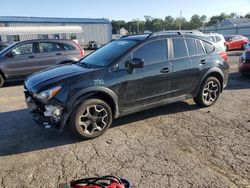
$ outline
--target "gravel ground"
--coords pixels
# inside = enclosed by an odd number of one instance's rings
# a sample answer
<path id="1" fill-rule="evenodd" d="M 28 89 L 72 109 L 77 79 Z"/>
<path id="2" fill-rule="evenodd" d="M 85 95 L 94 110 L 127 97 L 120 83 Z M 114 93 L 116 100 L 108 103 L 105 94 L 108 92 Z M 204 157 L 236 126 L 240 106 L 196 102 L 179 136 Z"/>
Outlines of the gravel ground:
<path id="1" fill-rule="evenodd" d="M 38 127 L 33 121 L 25 105 L 21 85 L 13 82 L 0 90 L 0 187 L 57 187 L 59 183 L 68 182 L 73 179 L 101 175 L 111 174 L 126 178 L 136 187 L 143 188 L 174 187 L 237 187 L 250 188 L 250 77 L 241 77 L 237 71 L 237 63 L 240 52 L 230 52 L 229 62 L 231 67 L 228 86 L 214 106 L 207 108 L 198 108 L 192 100 L 177 103 L 131 115 L 115 120 L 113 126 L 102 136 L 93 140 L 83 141 L 76 139 L 68 129 L 61 133 Z"/>

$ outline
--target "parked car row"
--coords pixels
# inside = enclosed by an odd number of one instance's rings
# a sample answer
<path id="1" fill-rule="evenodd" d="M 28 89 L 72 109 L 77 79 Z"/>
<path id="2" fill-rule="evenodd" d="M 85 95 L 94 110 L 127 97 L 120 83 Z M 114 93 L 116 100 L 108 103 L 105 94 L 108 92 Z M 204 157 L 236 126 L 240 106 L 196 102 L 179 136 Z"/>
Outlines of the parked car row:
<path id="1" fill-rule="evenodd" d="M 23 41 L 10 46 L 4 49 L 0 53 L 0 88 L 4 83 L 7 80 L 24 78 L 31 74 L 39 71 L 56 65 L 73 63 L 81 59 L 84 55 L 84 50 L 77 44 L 74 41 L 70 40 L 46 39 L 38 39 L 34 40 Z"/>

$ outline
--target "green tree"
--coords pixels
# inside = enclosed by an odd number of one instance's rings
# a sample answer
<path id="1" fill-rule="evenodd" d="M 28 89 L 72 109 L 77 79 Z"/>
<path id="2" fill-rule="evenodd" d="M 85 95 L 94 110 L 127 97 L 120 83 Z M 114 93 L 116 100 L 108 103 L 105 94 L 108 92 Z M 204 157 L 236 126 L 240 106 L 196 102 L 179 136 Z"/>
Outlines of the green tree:
<path id="1" fill-rule="evenodd" d="M 246 14 L 245 17 L 246 18 L 250 18 L 250 12 Z"/>
<path id="2" fill-rule="evenodd" d="M 166 16 L 164 22 L 164 26 L 165 30 L 171 30 L 173 28 L 174 24 L 174 18 L 170 16 Z"/>
<path id="3" fill-rule="evenodd" d="M 111 21 L 113 29 L 112 32 L 114 34 L 118 34 L 120 29 L 123 27 L 127 29 L 126 26 L 127 25 L 125 21 L 121 20 L 116 20 L 118 21 L 115 20 L 113 20 Z"/>
<path id="4" fill-rule="evenodd" d="M 231 16 L 224 13 L 219 14 L 221 15 L 213 16 L 211 17 L 210 20 L 207 25 L 210 26 L 215 24 L 227 18 L 231 18 L 229 17 Z"/>
<path id="5" fill-rule="evenodd" d="M 160 31 L 162 31 L 164 27 L 164 21 L 162 19 L 156 18 L 152 20 L 152 26 L 151 31 L 155 32 Z"/>
<path id="6" fill-rule="evenodd" d="M 198 29 L 203 26 L 203 22 L 200 16 L 196 14 L 192 16 L 190 21 L 189 24 L 189 28 L 192 29 Z"/>

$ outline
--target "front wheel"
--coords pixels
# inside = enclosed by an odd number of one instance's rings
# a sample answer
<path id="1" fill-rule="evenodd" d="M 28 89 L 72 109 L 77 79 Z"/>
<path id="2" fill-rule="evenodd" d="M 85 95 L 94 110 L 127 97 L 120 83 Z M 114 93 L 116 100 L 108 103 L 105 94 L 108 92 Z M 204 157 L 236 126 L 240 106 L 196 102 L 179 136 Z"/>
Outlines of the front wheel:
<path id="1" fill-rule="evenodd" d="M 204 83 L 202 85 L 199 92 L 198 96 L 194 98 L 194 100 L 196 103 L 198 105 L 202 107 L 207 107 L 213 105 L 217 100 L 220 94 L 221 89 L 221 85 L 218 79 L 214 77 L 208 77 Z"/>
<path id="2" fill-rule="evenodd" d="M 73 113 L 71 116 L 70 121 L 70 125 L 74 133 L 76 133 L 76 134 L 84 139 L 88 139 L 95 138 L 101 135 L 109 128 L 111 124 L 113 119 L 112 116 L 112 112 L 110 106 L 105 102 L 99 99 L 88 99 L 82 103 Z"/>
<path id="3" fill-rule="evenodd" d="M 2 75 L 0 73 L 0 88 L 4 85 L 4 81 L 5 81 Z"/>

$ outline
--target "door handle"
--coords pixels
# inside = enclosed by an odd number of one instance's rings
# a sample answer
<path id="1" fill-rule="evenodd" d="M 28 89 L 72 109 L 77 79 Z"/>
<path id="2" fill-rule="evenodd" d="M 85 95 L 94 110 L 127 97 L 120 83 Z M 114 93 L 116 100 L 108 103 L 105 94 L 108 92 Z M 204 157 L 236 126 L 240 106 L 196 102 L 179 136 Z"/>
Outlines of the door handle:
<path id="1" fill-rule="evenodd" d="M 62 53 L 56 53 L 56 55 L 62 55 Z"/>
<path id="2" fill-rule="evenodd" d="M 207 64 L 207 60 L 203 59 L 201 60 L 200 61 L 200 65 L 204 65 Z"/>
<path id="3" fill-rule="evenodd" d="M 34 55 L 30 55 L 29 58 L 35 58 L 35 56 Z"/>
<path id="4" fill-rule="evenodd" d="M 166 67 L 166 68 L 161 69 L 161 73 L 167 73 L 171 70 L 170 69 Z"/>

